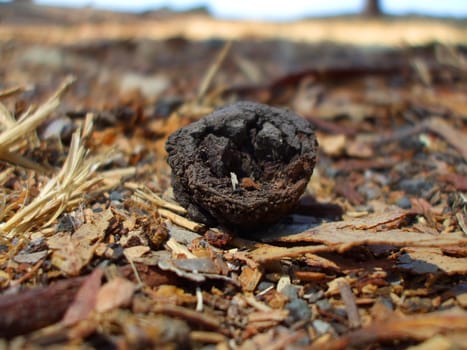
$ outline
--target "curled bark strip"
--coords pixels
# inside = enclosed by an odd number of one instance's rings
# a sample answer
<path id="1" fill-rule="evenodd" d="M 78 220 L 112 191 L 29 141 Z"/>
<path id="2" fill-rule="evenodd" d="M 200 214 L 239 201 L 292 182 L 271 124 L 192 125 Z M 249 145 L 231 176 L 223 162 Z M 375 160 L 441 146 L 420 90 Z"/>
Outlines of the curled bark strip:
<path id="1" fill-rule="evenodd" d="M 167 142 L 168 161 L 172 169 L 172 183 L 176 199 L 187 209 L 190 217 L 197 221 L 209 224 L 217 223 L 231 228 L 244 229 L 254 229 L 274 222 L 291 211 L 304 191 L 315 166 L 318 144 L 311 124 L 292 112 L 250 102 L 239 102 L 215 111 L 203 119 L 178 130 L 170 136 Z"/>

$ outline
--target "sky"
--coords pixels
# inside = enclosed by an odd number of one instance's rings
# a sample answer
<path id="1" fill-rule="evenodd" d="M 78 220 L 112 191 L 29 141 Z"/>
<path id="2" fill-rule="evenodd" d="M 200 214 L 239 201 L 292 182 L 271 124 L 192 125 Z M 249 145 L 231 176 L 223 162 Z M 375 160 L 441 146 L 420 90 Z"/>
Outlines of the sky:
<path id="1" fill-rule="evenodd" d="M 245 1 L 237 0 L 118 0 L 36 0 L 37 3 L 64 6 L 83 6 L 90 5 L 97 8 L 131 11 L 140 11 L 157 8 L 161 6 L 168 6 L 172 8 L 181 10 L 203 5 L 207 5 L 212 14 L 221 18 L 266 20 L 280 20 L 287 21 L 309 16 L 321 16 L 353 13 L 357 13 L 362 7 L 364 0 L 339 0 L 335 1 L 329 0 L 251 0 Z M 467 0 L 382 0 L 383 9 L 387 13 L 397 15 L 411 13 L 440 16 L 467 17 Z"/>

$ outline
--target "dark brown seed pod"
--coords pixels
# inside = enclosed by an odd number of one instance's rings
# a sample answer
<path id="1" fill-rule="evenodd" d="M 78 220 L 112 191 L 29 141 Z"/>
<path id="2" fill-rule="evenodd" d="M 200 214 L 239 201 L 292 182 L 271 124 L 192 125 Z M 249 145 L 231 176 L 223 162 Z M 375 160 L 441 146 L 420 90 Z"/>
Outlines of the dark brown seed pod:
<path id="1" fill-rule="evenodd" d="M 313 129 L 310 123 L 292 112 L 252 102 L 238 102 L 232 105 L 219 109 L 202 119 L 176 131 L 169 138 L 166 144 L 169 165 L 172 169 L 172 184 L 175 197 L 187 210 L 192 219 L 209 224 L 217 223 L 233 229 L 256 229 L 275 222 L 291 211 L 304 191 L 313 171 L 316 161 L 318 145 Z"/>

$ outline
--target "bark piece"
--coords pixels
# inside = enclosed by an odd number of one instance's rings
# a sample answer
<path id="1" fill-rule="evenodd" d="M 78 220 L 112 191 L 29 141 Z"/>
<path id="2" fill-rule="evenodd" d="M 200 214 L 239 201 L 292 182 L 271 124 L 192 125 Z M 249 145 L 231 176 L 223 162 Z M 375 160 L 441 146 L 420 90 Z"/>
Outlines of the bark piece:
<path id="1" fill-rule="evenodd" d="M 434 312 L 418 315 L 403 317 L 393 316 L 386 320 L 376 321 L 363 328 L 346 334 L 339 338 L 329 341 L 325 344 L 314 344 L 307 349 L 314 350 L 342 350 L 350 348 L 365 348 L 366 345 L 377 341 L 392 341 L 412 339 L 417 340 L 425 340 L 440 334 L 449 334 L 466 332 L 467 328 L 467 322 L 465 322 L 467 314 L 464 310 L 453 309 L 442 312 Z"/>
<path id="2" fill-rule="evenodd" d="M 42 287 L 25 291 L 15 295 L 0 295 L 0 302 L 0 337 L 10 338 L 18 335 L 27 333 L 58 321 L 62 318 L 84 280 L 82 277 L 77 277 L 58 282 L 47 287 Z"/>
<path id="3" fill-rule="evenodd" d="M 254 229 L 275 222 L 291 211 L 304 191 L 315 166 L 318 144 L 311 124 L 292 112 L 250 102 L 239 102 L 214 112 L 203 119 L 178 130 L 170 136 L 167 142 L 168 161 L 172 169 L 172 183 L 176 199 L 188 210 L 188 215 L 194 220 L 209 224 L 218 223 L 231 228 L 246 229 Z M 255 186 L 244 186 L 245 182 Z"/>

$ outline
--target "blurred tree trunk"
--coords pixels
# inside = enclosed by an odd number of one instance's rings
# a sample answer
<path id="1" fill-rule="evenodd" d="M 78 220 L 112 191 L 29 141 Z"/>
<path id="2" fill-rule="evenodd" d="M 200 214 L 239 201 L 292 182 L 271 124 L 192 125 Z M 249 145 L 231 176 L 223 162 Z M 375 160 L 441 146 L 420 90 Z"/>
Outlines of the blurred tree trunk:
<path id="1" fill-rule="evenodd" d="M 366 0 L 365 2 L 365 6 L 363 10 L 363 14 L 367 16 L 378 17 L 376 16 L 381 16 L 383 13 L 381 8 L 381 4 L 380 0 Z"/>

